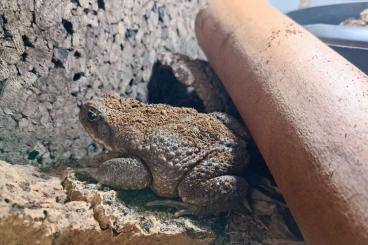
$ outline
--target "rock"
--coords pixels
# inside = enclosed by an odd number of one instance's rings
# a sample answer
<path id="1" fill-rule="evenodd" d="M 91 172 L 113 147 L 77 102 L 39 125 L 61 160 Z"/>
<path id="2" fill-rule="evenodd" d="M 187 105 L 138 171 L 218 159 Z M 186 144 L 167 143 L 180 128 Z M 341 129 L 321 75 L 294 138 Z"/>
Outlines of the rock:
<path id="1" fill-rule="evenodd" d="M 45 173 L 32 166 L 20 165 L 11 165 L 5 162 L 0 162 L 0 230 L 1 244 L 211 244 L 215 239 L 215 234 L 213 228 L 214 219 L 204 220 L 195 220 L 187 218 L 176 218 L 166 212 L 141 211 L 125 206 L 116 192 L 107 188 L 98 189 L 97 184 L 89 184 L 76 180 L 74 172 L 70 169 L 64 170 L 62 180 L 54 174 Z"/>
<path id="2" fill-rule="evenodd" d="M 1 11 L 0 20 L 0 159 L 12 162 L 28 162 L 46 165 L 63 160 L 67 161 L 80 158 L 100 152 L 100 148 L 95 146 L 78 124 L 78 103 L 109 91 L 114 91 L 121 95 L 132 97 L 143 101 L 147 101 L 147 84 L 150 78 L 152 66 L 156 62 L 158 54 L 164 51 L 180 52 L 194 58 L 203 56 L 196 43 L 193 25 L 196 13 L 206 4 L 206 0 L 180 0 L 176 1 L 166 0 L 145 1 L 141 0 L 34 0 L 0 0 Z"/>
<path id="3" fill-rule="evenodd" d="M 13 165 L 0 161 L 0 230 L 1 244 L 230 244 L 304 244 L 290 230 L 284 216 L 286 208 L 258 191 L 252 191 L 251 204 L 253 209 L 251 213 L 239 213 L 233 212 L 228 215 L 201 217 L 174 217 L 174 210 L 145 207 L 145 203 L 159 198 L 150 191 L 116 191 L 104 186 L 94 183 L 84 175 L 80 174 L 69 168 L 58 170 L 41 170 L 31 165 Z"/>

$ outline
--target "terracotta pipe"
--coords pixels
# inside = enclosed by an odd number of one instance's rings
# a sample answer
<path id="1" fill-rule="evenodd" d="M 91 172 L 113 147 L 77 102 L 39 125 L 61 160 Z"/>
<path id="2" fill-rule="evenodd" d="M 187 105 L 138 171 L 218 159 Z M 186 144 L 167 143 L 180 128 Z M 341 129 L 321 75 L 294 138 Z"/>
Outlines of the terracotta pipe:
<path id="1" fill-rule="evenodd" d="M 196 21 L 196 31 L 199 43 L 230 94 L 262 153 L 303 233 L 308 244 L 368 244 L 368 81 L 368 77 L 346 60 L 287 17 L 262 0 L 209 0 L 209 6 L 200 12 Z"/>

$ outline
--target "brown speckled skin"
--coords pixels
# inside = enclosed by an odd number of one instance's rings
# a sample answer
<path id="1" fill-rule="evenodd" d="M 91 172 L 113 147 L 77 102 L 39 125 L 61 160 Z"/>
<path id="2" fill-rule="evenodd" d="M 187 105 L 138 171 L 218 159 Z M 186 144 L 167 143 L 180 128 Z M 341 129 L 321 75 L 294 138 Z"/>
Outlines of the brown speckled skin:
<path id="1" fill-rule="evenodd" d="M 148 105 L 132 99 L 106 95 L 86 103 L 80 111 L 80 121 L 93 139 L 111 151 L 134 157 L 134 161 L 128 161 L 123 157 L 124 164 L 120 164 L 118 168 L 110 166 L 111 171 L 101 170 L 105 163 L 101 165 L 93 177 L 102 182 L 125 189 L 139 189 L 150 186 L 153 191 L 162 197 L 179 197 L 184 204 L 196 211 L 216 212 L 230 209 L 239 205 L 244 198 L 247 188 L 247 183 L 241 176 L 248 161 L 245 138 L 247 134 L 237 121 L 222 113 L 205 114 L 199 113 L 195 110 L 186 108 L 178 108 L 165 105 Z M 137 180 L 137 184 L 131 182 L 129 186 L 122 185 L 121 179 L 131 177 L 131 175 L 144 179 Z M 93 111 L 95 116 L 93 121 L 88 119 L 88 111 Z M 133 171 L 140 171 L 139 175 Z"/>

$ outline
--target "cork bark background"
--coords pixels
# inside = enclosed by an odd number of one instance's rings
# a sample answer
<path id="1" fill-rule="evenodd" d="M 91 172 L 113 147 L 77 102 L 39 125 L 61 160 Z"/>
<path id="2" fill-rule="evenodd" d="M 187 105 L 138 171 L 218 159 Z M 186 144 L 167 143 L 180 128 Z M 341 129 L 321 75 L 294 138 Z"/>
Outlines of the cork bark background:
<path id="1" fill-rule="evenodd" d="M 194 18 L 199 9 L 206 4 L 206 0 L 162 0 L 156 1 L 142 0 L 0 0 L 0 159 L 12 162 L 30 162 L 45 165 L 62 160 L 78 159 L 101 150 L 87 136 L 79 123 L 78 116 L 78 104 L 95 96 L 112 90 L 124 96 L 129 96 L 143 101 L 147 101 L 147 85 L 150 79 L 152 67 L 159 53 L 166 51 L 180 52 L 193 58 L 202 57 L 194 35 Z"/>

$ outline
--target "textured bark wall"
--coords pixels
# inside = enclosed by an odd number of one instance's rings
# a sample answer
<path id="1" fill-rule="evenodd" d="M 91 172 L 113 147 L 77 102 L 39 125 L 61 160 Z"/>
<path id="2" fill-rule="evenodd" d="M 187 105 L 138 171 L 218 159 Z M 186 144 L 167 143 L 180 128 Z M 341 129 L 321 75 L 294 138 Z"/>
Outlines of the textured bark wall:
<path id="1" fill-rule="evenodd" d="M 179 52 L 195 58 L 201 55 L 194 36 L 193 24 L 196 13 L 205 4 L 206 0 L 159 0 L 153 1 L 143 0 L 0 0 L 0 159 L 12 162 L 22 162 L 26 161 L 42 164 L 47 164 L 57 161 L 83 157 L 100 150 L 90 140 L 82 129 L 77 116 L 79 103 L 107 91 L 113 90 L 122 95 L 133 97 L 145 101 L 147 96 L 147 87 L 152 67 L 158 54 L 163 51 Z"/>

